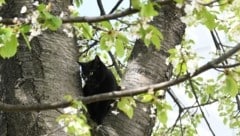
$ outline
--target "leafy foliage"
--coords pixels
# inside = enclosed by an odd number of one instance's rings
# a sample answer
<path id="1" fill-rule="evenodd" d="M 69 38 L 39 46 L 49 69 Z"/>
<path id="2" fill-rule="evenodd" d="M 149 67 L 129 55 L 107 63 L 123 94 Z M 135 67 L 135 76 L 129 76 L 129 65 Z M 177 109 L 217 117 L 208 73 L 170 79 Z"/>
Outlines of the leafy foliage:
<path id="1" fill-rule="evenodd" d="M 73 101 L 73 106 L 71 107 L 65 108 L 65 113 L 61 115 L 57 118 L 57 120 L 59 123 L 69 135 L 78 136 L 91 136 L 90 130 L 90 126 L 87 123 L 87 119 L 84 113 L 86 113 L 86 108 L 83 104 L 82 102 L 78 101 Z M 65 99 L 72 100 L 71 96 L 66 96 Z"/>
<path id="2" fill-rule="evenodd" d="M 134 107 L 136 107 L 136 104 L 133 98 L 131 97 L 123 97 L 123 99 L 122 97 L 118 103 L 117 102 L 117 107 L 131 119 L 133 117 L 134 113 Z"/>
<path id="3" fill-rule="evenodd" d="M 49 12 L 49 10 L 46 5 L 42 4 L 41 4 L 37 7 L 37 11 L 38 10 L 40 14 L 38 20 L 39 18 L 40 23 L 41 21 L 44 28 L 45 27 L 49 28 L 49 29 L 54 31 L 58 29 L 62 24 L 62 20 L 58 17 L 53 15 Z"/>
<path id="4" fill-rule="evenodd" d="M 2 6 L 5 2 L 5 0 L 0 0 L 0 6 Z"/>
<path id="5" fill-rule="evenodd" d="M 13 29 L 12 29 L 9 27 L 1 26 L 0 29 L 0 56 L 4 58 L 8 58 L 14 56 L 16 54 L 17 50 L 18 43 L 17 41 L 17 37 L 16 33 L 14 33 Z"/>

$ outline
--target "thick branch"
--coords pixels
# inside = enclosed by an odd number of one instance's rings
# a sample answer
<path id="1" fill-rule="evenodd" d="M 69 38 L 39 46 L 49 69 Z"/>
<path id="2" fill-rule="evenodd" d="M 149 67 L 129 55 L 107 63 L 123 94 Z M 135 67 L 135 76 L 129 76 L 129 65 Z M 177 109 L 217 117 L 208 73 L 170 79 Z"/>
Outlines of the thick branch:
<path id="1" fill-rule="evenodd" d="M 212 68 L 216 65 L 222 62 L 240 50 L 240 44 L 237 44 L 237 45 L 223 55 L 207 63 L 198 69 L 192 74 L 188 74 L 181 77 L 180 78 L 156 84 L 146 86 L 133 89 L 118 91 L 112 91 L 114 92 L 100 94 L 87 97 L 80 97 L 79 100 L 81 100 L 86 104 L 104 100 L 108 100 L 125 96 L 130 96 L 139 94 L 147 92 L 149 90 L 156 90 L 165 89 L 169 87 L 180 83 L 190 79 Z M 62 103 L 50 104 L 28 105 L 15 105 L 0 103 L 0 111 L 37 111 L 51 109 L 62 108 L 70 106 L 73 102 L 60 102 Z"/>

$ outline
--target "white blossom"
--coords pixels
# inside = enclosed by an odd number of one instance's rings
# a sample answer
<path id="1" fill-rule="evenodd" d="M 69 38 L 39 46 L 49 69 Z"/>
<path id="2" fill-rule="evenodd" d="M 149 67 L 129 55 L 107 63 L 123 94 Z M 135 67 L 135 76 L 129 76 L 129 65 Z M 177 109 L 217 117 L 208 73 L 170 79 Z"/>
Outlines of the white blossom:
<path id="1" fill-rule="evenodd" d="M 191 59 L 187 61 L 188 72 L 191 74 L 193 74 L 198 67 L 198 59 Z"/>
<path id="2" fill-rule="evenodd" d="M 29 40 L 30 42 L 32 38 L 37 36 L 41 34 L 42 32 L 41 28 L 36 27 L 38 26 L 34 27 L 34 26 L 30 29 L 30 33 Z"/>
<path id="3" fill-rule="evenodd" d="M 131 38 L 136 39 L 138 39 L 142 36 L 138 33 L 140 29 L 140 25 L 138 24 L 136 25 L 132 25 L 130 28 L 130 32 Z"/>
<path id="4" fill-rule="evenodd" d="M 25 6 L 23 6 L 20 11 L 21 15 L 22 14 L 27 12 L 27 7 Z"/>
<path id="5" fill-rule="evenodd" d="M 70 31 L 69 30 L 69 29 L 64 28 L 63 31 L 66 35 L 67 34 L 68 37 L 73 37 L 73 33 Z"/>
<path id="6" fill-rule="evenodd" d="M 38 6 L 39 5 L 39 1 L 34 1 L 33 5 L 36 6 Z"/>
<path id="7" fill-rule="evenodd" d="M 73 33 L 72 29 L 73 30 L 72 26 L 70 24 L 67 24 L 63 25 L 64 29 L 63 27 L 63 32 L 69 37 L 74 37 Z"/>
<path id="8" fill-rule="evenodd" d="M 74 12 L 75 11 L 75 7 L 71 5 L 70 6 L 69 4 L 68 9 L 70 12 Z"/>
<path id="9" fill-rule="evenodd" d="M 59 18 L 63 18 L 65 15 L 66 14 L 62 11 L 59 16 L 61 17 Z"/>
<path id="10" fill-rule="evenodd" d="M 141 109 L 145 112 L 147 112 L 147 108 L 145 107 L 144 107 Z"/>
<path id="11" fill-rule="evenodd" d="M 150 114 L 149 117 L 151 118 L 155 118 L 157 116 L 154 114 Z"/>
<path id="12" fill-rule="evenodd" d="M 119 114 L 119 111 L 115 110 L 111 111 L 111 113 L 113 113 L 115 115 Z"/>
<path id="13" fill-rule="evenodd" d="M 47 29 L 46 28 L 42 28 L 41 24 L 38 22 L 39 12 L 37 11 L 33 11 L 31 15 L 27 17 L 30 21 L 31 20 L 32 25 L 31 26 L 29 40 L 30 42 L 32 38 L 37 36 L 41 34 L 43 30 Z"/>
<path id="14" fill-rule="evenodd" d="M 64 108 L 63 111 L 64 113 L 73 114 L 77 114 L 78 110 L 76 108 L 68 107 L 66 108 Z"/>
<path id="15" fill-rule="evenodd" d="M 65 126 L 64 120 L 62 119 L 58 121 L 59 125 L 63 127 L 64 126 Z"/>

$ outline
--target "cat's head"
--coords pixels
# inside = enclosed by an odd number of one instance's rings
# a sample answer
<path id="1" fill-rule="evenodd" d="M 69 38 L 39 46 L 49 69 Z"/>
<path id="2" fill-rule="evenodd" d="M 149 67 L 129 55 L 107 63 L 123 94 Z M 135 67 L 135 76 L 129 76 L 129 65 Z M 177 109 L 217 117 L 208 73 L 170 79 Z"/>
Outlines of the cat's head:
<path id="1" fill-rule="evenodd" d="M 93 78 L 94 77 L 98 76 L 100 74 L 99 71 L 104 64 L 103 64 L 98 56 L 96 56 L 94 60 L 87 62 L 79 62 L 79 64 L 81 67 L 80 66 L 81 71 L 81 75 L 84 80 L 86 81 Z"/>

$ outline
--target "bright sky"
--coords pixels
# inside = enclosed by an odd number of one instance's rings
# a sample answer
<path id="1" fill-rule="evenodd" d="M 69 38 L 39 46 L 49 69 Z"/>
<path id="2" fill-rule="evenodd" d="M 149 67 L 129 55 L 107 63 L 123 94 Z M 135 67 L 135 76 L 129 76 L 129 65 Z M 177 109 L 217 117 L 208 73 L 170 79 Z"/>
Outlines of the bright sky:
<path id="1" fill-rule="evenodd" d="M 188 37 L 194 40 L 196 44 L 193 48 L 198 52 L 200 56 L 204 56 L 206 60 L 202 60 L 201 64 L 204 64 L 212 58 L 209 54 L 209 52 L 214 50 L 214 45 L 212 41 L 210 33 L 206 28 L 202 26 L 198 26 L 198 27 L 186 29 L 186 33 Z M 218 115 L 217 108 L 217 104 L 212 104 L 214 105 L 202 107 L 209 121 L 211 126 L 215 132 L 216 136 L 234 136 L 234 131 L 232 130 L 228 127 L 223 124 L 222 120 Z M 83 4 L 80 8 L 80 15 L 83 16 L 98 16 L 99 14 L 99 10 L 97 5 L 96 0 L 84 0 Z M 211 136 L 211 134 L 207 127 L 205 122 L 203 121 L 199 127 L 197 128 L 199 133 L 199 136 Z M 179 88 L 174 87 L 174 92 L 177 96 L 181 96 L 181 101 L 185 104 L 189 103 L 189 98 L 185 97 L 184 91 Z M 116 1 L 112 0 L 102 0 L 105 7 L 107 13 L 109 12 Z M 176 116 L 178 112 L 178 110 L 174 110 L 176 111 L 169 113 L 169 116 L 170 120 L 175 121 Z M 210 77 L 214 75 L 212 75 L 213 69 L 212 71 L 206 72 L 204 73 L 204 77 Z M 121 5 L 124 6 L 128 6 L 128 1 L 123 1 L 125 2 Z M 177 109 L 177 106 L 172 107 Z"/>

